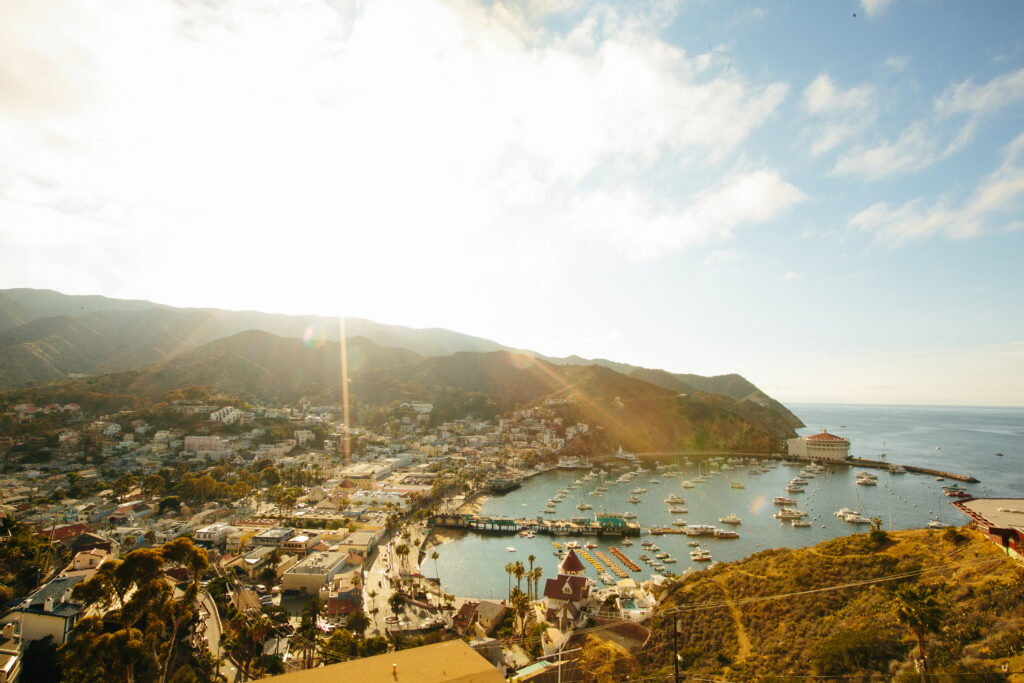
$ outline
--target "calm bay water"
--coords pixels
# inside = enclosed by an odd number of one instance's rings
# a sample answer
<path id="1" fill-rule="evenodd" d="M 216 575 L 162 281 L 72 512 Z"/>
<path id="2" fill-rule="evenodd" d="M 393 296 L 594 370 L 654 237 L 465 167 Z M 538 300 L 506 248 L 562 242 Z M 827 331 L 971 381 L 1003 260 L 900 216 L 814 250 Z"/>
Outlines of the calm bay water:
<path id="1" fill-rule="evenodd" d="M 698 539 L 717 561 L 736 560 L 768 547 L 805 547 L 829 538 L 866 530 L 838 519 L 832 513 L 842 507 L 861 510 L 869 517 L 877 516 L 894 529 L 919 528 L 938 516 L 948 523 L 964 524 L 967 517 L 950 506 L 935 477 L 873 470 L 878 476 L 878 486 L 867 487 L 855 485 L 856 470 L 840 465 L 810 480 L 804 494 L 785 494 L 784 486 L 800 469 L 781 465 L 764 474 L 753 476 L 746 467 L 721 473 L 689 490 L 680 485 L 699 474 L 696 460 L 678 476 L 657 475 L 653 470 L 625 484 L 614 484 L 600 498 L 589 495 L 598 482 L 591 480 L 568 492 L 555 515 L 541 514 L 547 500 L 585 475 L 585 471 L 556 471 L 529 479 L 516 491 L 488 498 L 481 509 L 484 514 L 565 519 L 592 515 L 594 511 L 635 512 L 642 527 L 669 526 L 674 519 L 725 527 L 718 519 L 735 512 L 742 520 L 739 539 Z M 884 448 L 889 462 L 974 474 L 981 483 L 965 485 L 977 496 L 1018 497 L 1024 489 L 1024 408 L 927 407 L 797 404 L 789 406 L 808 426 L 800 435 L 814 434 L 822 428 L 851 439 L 851 454 L 877 460 Z M 551 541 L 566 542 L 566 537 L 536 536 L 533 540 L 512 535 L 485 535 L 472 533 L 438 547 L 438 567 L 445 589 L 457 595 L 501 599 L 507 594 L 508 578 L 503 565 L 518 560 L 526 567 L 531 553 L 547 578 L 556 575 L 558 562 Z M 665 567 L 677 573 L 704 565 L 690 562 L 686 535 L 645 536 L 624 548 L 620 538 L 592 539 L 603 550 L 615 545 L 642 567 L 635 577 L 647 579 L 652 571 L 636 557 L 643 552 L 639 541 L 650 539 L 679 561 Z M 779 508 L 771 503 L 776 494 L 797 499 L 797 507 L 808 512 L 812 528 L 794 528 L 771 517 Z M 669 514 L 665 498 L 672 494 L 685 498 L 688 514 Z M 648 489 L 639 505 L 625 502 L 634 486 Z M 579 501 L 592 505 L 594 510 L 577 511 Z M 433 574 L 433 563 L 428 559 L 424 573 Z M 597 571 L 587 565 L 587 574 L 596 579 Z M 744 484 L 743 490 L 730 487 L 732 481 Z"/>

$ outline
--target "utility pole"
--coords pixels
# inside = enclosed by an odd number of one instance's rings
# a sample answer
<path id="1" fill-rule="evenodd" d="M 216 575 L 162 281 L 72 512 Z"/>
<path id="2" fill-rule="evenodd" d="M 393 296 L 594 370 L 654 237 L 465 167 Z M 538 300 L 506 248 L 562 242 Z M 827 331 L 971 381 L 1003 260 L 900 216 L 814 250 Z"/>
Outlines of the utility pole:
<path id="1" fill-rule="evenodd" d="M 674 623 L 673 634 L 673 652 L 674 674 L 674 683 L 679 683 L 679 667 L 678 642 L 678 635 L 680 631 L 680 625 L 678 616 L 674 616 L 673 619 Z"/>

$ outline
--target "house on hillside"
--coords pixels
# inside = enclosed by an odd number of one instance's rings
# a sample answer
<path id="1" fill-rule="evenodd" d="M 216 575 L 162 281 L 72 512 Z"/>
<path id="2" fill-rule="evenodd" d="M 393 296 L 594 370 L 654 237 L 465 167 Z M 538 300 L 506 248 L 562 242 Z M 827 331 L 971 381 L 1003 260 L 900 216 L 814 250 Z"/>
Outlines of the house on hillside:
<path id="1" fill-rule="evenodd" d="M 954 501 L 953 505 L 971 517 L 973 526 L 983 533 L 993 542 L 999 546 L 1009 555 L 1020 561 L 1024 559 L 1024 498 L 975 498 Z"/>

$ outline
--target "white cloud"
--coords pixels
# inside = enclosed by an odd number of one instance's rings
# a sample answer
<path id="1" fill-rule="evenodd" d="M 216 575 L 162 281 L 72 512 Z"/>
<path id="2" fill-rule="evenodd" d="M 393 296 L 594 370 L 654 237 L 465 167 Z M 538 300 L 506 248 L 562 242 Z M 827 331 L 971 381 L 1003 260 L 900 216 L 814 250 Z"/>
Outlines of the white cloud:
<path id="1" fill-rule="evenodd" d="M 888 70 L 894 73 L 900 73 L 904 71 L 908 65 L 910 60 L 908 56 L 904 55 L 891 55 L 885 60 L 885 65 Z"/>
<path id="2" fill-rule="evenodd" d="M 792 280 L 797 278 L 798 277 L 799 277 L 797 273 L 793 271 L 788 271 L 783 275 L 783 279 L 789 281 L 787 280 Z"/>
<path id="3" fill-rule="evenodd" d="M 935 112 L 941 116 L 949 116 L 955 114 L 970 114 L 974 115 L 991 114 L 1007 106 L 1024 100 L 1024 67 L 1016 71 L 999 76 L 982 85 L 975 86 L 970 79 L 949 87 L 935 101 Z"/>
<path id="4" fill-rule="evenodd" d="M 822 123 L 812 126 L 809 132 L 811 139 L 811 153 L 816 156 L 836 147 L 874 121 L 876 114 L 874 89 L 869 85 L 862 85 L 843 90 L 837 86 L 828 74 L 823 73 L 816 77 L 805 89 L 803 95 L 804 108 L 811 115 L 826 119 Z"/>
<path id="5" fill-rule="evenodd" d="M 737 175 L 695 195 L 682 208 L 660 205 L 650 197 L 632 188 L 591 195 L 574 203 L 569 219 L 578 231 L 604 241 L 620 252 L 636 260 L 650 259 L 667 252 L 728 240 L 737 227 L 769 221 L 806 198 L 799 189 L 785 181 L 775 172 L 762 170 Z"/>
<path id="6" fill-rule="evenodd" d="M 507 253 L 509 237 L 533 248 L 565 231 L 575 207 L 601 204 L 609 176 L 620 186 L 645 187 L 647 174 L 667 165 L 723 191 L 741 181 L 721 179 L 721 168 L 750 134 L 772 117 L 789 91 L 783 82 L 750 82 L 733 66 L 703 64 L 657 37 L 667 12 L 544 3 L 478 5 L 404 1 L 333 6 L 310 0 L 262 5 L 241 0 L 205 5 L 166 1 L 97 7 L 89 3 L 0 5 L 0 199 L 19 232 L 32 236 L 48 225 L 101 242 L 115 263 L 110 277 L 172 291 L 181 264 L 204 255 L 225 254 L 214 275 L 229 283 L 254 270 L 278 275 L 249 284 L 255 297 L 279 287 L 280 279 L 328 278 L 308 262 L 387 252 L 393 269 L 419 272 L 425 261 L 446 259 L 450 244 L 461 244 L 469 260 Z M 672 249 L 725 236 L 744 220 L 759 220 L 755 206 L 739 212 L 713 207 L 714 195 L 698 194 L 689 201 L 648 189 L 613 209 L 624 225 L 649 226 L 643 245 Z M 48 250 L 44 238 L 30 238 L 0 255 L 0 267 L 13 286 L 77 267 L 72 257 L 41 274 L 23 267 L 25 250 Z M 746 194 L 773 184 L 788 205 L 797 191 L 767 171 L 747 177 Z M 373 258 L 345 259 L 353 277 L 374 277 Z M 570 25 L 561 33 L 550 32 L 535 20 L 551 12 Z M 313 287 L 328 302 L 330 278 Z M 767 214 L 779 209 L 779 197 L 766 197 Z M 680 216 L 702 227 L 677 230 Z"/>
<path id="7" fill-rule="evenodd" d="M 948 87 L 934 102 L 934 116 L 911 123 L 905 128 L 895 142 L 886 141 L 874 147 L 857 147 L 841 157 L 830 172 L 837 176 L 859 176 L 871 180 L 877 180 L 891 175 L 918 171 L 963 150 L 973 139 L 982 118 L 1024 99 L 1024 68 L 1014 72 L 999 76 L 980 86 L 975 86 L 970 79 Z M 951 137 L 943 128 L 943 121 L 957 115 L 965 117 Z"/>
<path id="8" fill-rule="evenodd" d="M 834 82 L 829 75 L 823 73 L 818 76 L 807 87 L 804 91 L 804 104 L 807 111 L 811 114 L 828 114 L 852 110 L 863 110 L 872 106 L 874 99 L 874 89 L 868 85 L 854 87 L 844 91 L 836 87 Z"/>
<path id="9" fill-rule="evenodd" d="M 860 0 L 861 7 L 865 14 L 869 17 L 879 16 L 884 13 L 891 3 L 891 0 Z"/>
<path id="10" fill-rule="evenodd" d="M 987 230 L 1012 229 L 1015 224 L 1014 218 L 1024 203 L 1024 169 L 1016 164 L 1024 145 L 1024 133 L 1004 149 L 1004 160 L 1000 168 L 981 180 L 968 200 L 959 208 L 953 206 L 947 199 L 929 206 L 920 198 L 892 208 L 886 203 L 878 203 L 858 213 L 849 222 L 850 227 L 862 231 L 874 233 L 876 241 L 892 248 L 914 240 L 921 240 L 943 235 L 950 239 L 965 239 L 977 237 Z"/>

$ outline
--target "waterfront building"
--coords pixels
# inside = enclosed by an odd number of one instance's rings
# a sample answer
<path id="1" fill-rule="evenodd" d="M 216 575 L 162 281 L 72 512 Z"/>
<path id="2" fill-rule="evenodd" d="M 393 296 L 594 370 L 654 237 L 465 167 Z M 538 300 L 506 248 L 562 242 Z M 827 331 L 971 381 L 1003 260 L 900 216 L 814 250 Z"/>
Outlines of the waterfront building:
<path id="1" fill-rule="evenodd" d="M 953 505 L 971 517 L 973 525 L 1008 554 L 1018 560 L 1024 560 L 1024 498 L 975 498 L 955 501 Z"/>
<path id="2" fill-rule="evenodd" d="M 559 572 L 556 577 L 547 579 L 544 590 L 545 604 L 545 619 L 551 623 L 560 623 L 559 629 L 564 631 L 567 624 L 575 620 L 584 606 L 589 602 L 592 581 L 584 576 L 585 567 L 574 550 L 570 549 L 559 566 Z"/>
<path id="3" fill-rule="evenodd" d="M 804 459 L 819 460 L 842 461 L 849 458 L 849 450 L 850 444 L 848 439 L 831 434 L 825 430 L 817 434 L 805 437 L 798 437 L 788 440 L 788 455 Z"/>
<path id="4" fill-rule="evenodd" d="M 273 527 L 261 532 L 252 537 L 251 542 L 254 547 L 267 546 L 280 547 L 282 543 L 296 534 L 296 529 L 289 527 Z"/>

